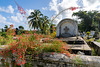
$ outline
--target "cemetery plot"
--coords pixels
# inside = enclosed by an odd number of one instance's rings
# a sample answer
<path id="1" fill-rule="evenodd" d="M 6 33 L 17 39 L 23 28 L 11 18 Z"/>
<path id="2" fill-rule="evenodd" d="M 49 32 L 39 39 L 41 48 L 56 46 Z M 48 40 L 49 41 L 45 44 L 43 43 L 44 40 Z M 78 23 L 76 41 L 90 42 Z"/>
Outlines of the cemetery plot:
<path id="1" fill-rule="evenodd" d="M 87 55 L 91 55 L 91 49 L 85 41 L 80 37 L 79 36 L 77 40 L 77 37 L 70 37 L 66 38 L 59 39 L 59 40 L 63 40 L 62 41 L 67 43 L 66 46 L 66 47 L 69 46 L 69 49 L 73 50 L 72 51 L 72 53 L 78 53 L 79 51 L 83 52 Z"/>
<path id="2" fill-rule="evenodd" d="M 60 38 L 61 36 L 61 39 L 59 39 L 67 43 L 68 45 L 65 46 L 67 47 L 68 46 L 71 48 L 68 48 L 72 50 L 72 53 L 78 53 L 79 51 L 82 52 L 87 55 L 91 55 L 91 49 L 88 45 L 84 40 L 85 39 L 80 38 L 82 37 L 77 36 L 78 32 L 78 29 L 77 24 L 74 20 L 70 19 L 64 19 L 60 21 L 57 26 L 57 35 L 56 36 Z"/>

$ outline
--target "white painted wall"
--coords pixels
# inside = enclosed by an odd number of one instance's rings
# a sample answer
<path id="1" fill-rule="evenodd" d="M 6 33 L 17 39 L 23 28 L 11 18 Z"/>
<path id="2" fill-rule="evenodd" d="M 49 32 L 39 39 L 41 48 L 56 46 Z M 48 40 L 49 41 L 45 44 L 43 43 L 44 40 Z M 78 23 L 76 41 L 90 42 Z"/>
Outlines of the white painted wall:
<path id="1" fill-rule="evenodd" d="M 72 35 L 77 35 L 78 27 L 77 28 L 77 23 L 73 21 L 75 20 L 70 19 L 66 19 L 62 20 L 62 21 L 58 23 L 56 31 L 56 36 L 58 37 L 60 35 L 59 31 L 60 33 L 60 26 L 61 28 L 61 34 L 66 33 L 64 31 L 64 29 L 66 26 L 69 28 L 68 34 L 69 33 Z"/>

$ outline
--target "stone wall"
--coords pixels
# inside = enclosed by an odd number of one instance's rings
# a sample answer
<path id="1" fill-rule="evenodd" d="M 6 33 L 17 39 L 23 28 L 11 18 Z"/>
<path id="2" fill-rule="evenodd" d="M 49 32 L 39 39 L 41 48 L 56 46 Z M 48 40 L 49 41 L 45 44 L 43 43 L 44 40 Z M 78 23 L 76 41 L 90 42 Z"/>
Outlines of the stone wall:
<path id="1" fill-rule="evenodd" d="M 92 56 L 80 55 L 74 55 L 76 56 L 72 55 L 70 56 L 72 57 L 69 57 L 64 54 L 60 54 L 54 53 L 55 54 L 47 53 L 43 53 L 42 55 L 38 57 L 33 57 L 35 58 L 31 61 L 31 64 L 35 67 L 100 67 L 100 57 L 96 56 Z M 27 58 L 27 62 L 30 62 L 28 59 Z M 28 54 L 27 56 L 29 56 Z"/>
<path id="2" fill-rule="evenodd" d="M 26 63 L 30 63 L 32 66 L 29 67 L 100 67 L 100 57 L 98 56 L 94 56 L 80 55 L 69 55 L 72 57 L 68 57 L 66 54 L 62 54 L 58 53 L 60 54 L 56 53 L 42 53 L 44 54 L 40 54 L 40 55 L 36 57 L 35 55 L 34 59 L 30 60 L 32 61 L 29 60 L 30 56 L 31 55 L 26 55 L 26 59 L 27 57 L 26 62 Z M 1 60 L 0 63 L 0 67 L 4 67 L 1 65 Z M 24 65 L 21 65 L 21 67 L 24 67 Z M 0 61 L 1 59 L 3 57 L 0 57 Z M 11 67 L 11 65 L 9 66 Z M 9 62 L 10 64 L 10 61 Z"/>
<path id="3" fill-rule="evenodd" d="M 60 54 L 56 53 L 44 53 L 36 57 L 35 55 L 34 59 L 30 60 L 32 61 L 29 60 L 30 56 L 31 55 L 26 55 L 26 59 L 27 57 L 26 62 L 27 63 L 31 63 L 29 64 L 33 65 L 28 67 L 100 67 L 100 57 L 98 56 L 94 56 L 80 55 L 70 55 L 71 57 L 66 56 L 66 54 L 62 54 L 58 53 Z M 0 62 L 0 67 L 4 67 L 1 65 L 1 61 Z M 21 65 L 21 67 L 26 67 L 23 65 Z M 1 59 L 1 58 L 0 56 L 0 61 Z M 8 66 L 11 67 L 11 66 L 12 65 Z M 9 62 L 10 64 L 10 61 Z"/>
<path id="4" fill-rule="evenodd" d="M 97 55 L 100 56 L 100 43 L 95 41 L 91 42 L 91 45 L 94 49 Z"/>

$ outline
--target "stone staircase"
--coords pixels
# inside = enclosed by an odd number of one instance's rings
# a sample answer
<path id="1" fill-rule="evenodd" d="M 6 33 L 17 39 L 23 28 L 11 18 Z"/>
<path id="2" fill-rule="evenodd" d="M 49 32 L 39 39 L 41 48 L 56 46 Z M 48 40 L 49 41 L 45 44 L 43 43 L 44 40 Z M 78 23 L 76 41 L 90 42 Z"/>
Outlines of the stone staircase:
<path id="1" fill-rule="evenodd" d="M 67 46 L 71 47 L 67 49 L 71 49 L 73 51 L 70 53 L 75 53 L 76 54 L 80 51 L 84 53 L 86 55 L 91 55 L 92 52 L 91 49 L 85 41 L 86 40 L 82 39 L 79 35 L 78 37 L 70 37 L 59 39 L 60 40 L 67 43 L 66 46 L 67 48 Z"/>

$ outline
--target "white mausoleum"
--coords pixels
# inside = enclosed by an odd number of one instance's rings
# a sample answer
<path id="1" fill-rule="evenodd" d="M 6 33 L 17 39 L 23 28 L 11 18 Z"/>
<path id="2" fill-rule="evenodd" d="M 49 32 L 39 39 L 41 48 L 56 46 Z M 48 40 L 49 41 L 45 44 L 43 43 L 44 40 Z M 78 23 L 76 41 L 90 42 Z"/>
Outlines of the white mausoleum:
<path id="1" fill-rule="evenodd" d="M 78 31 L 78 27 L 76 22 L 72 19 L 65 19 L 61 20 L 58 24 L 57 27 L 56 31 L 57 29 L 56 36 L 59 37 L 69 37 L 76 36 Z"/>

